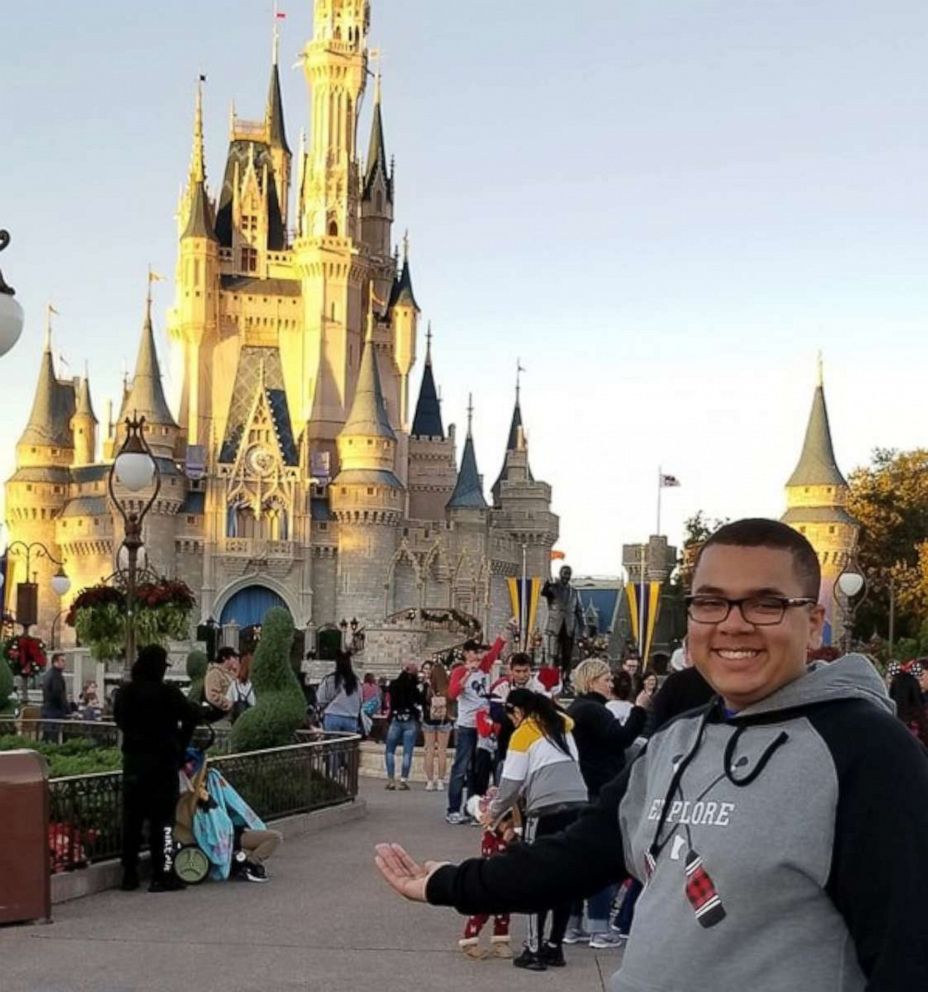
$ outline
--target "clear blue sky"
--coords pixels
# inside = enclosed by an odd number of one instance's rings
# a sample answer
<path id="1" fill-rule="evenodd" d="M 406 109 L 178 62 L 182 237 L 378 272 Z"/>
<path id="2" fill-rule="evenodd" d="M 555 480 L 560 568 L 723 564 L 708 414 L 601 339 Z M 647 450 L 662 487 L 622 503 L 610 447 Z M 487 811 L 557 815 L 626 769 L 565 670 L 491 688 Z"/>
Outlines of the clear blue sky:
<path id="1" fill-rule="evenodd" d="M 416 297 L 435 329 L 435 365 L 448 419 L 462 424 L 468 391 L 474 390 L 477 460 L 489 486 L 499 469 L 511 406 L 516 357 L 526 365 L 523 402 L 535 474 L 553 483 L 567 557 L 580 572 L 616 573 L 621 545 L 653 531 L 657 465 L 681 478 L 683 488 L 666 492 L 664 529 L 677 540 L 685 516 L 702 507 L 709 515 L 779 514 L 804 429 L 821 347 L 837 454 L 844 470 L 866 461 L 873 446 L 928 446 L 923 380 L 928 361 L 928 138 L 928 6 L 921 0 L 579 0 L 569 5 L 550 0 L 372 0 L 372 43 L 383 48 L 387 151 L 397 159 L 397 238 L 409 226 Z M 42 341 L 42 306 L 50 298 L 60 312 L 54 344 L 76 375 L 88 360 L 98 415 L 135 359 L 148 263 L 172 276 L 177 242 L 173 211 L 189 159 L 194 80 L 205 71 L 208 170 L 214 191 L 223 170 L 230 99 L 242 117 L 261 117 L 270 55 L 270 0 L 161 0 L 149 4 L 47 0 L 5 6 L 0 88 L 5 134 L 0 186 L 0 224 L 14 235 L 0 265 L 28 314 L 24 339 L 2 362 L 0 470 L 6 478 L 31 401 Z M 308 110 L 303 74 L 289 68 L 311 31 L 311 0 L 289 0 L 281 56 L 287 126 L 294 149 Z M 174 291 L 159 285 L 156 318 L 160 333 Z"/>

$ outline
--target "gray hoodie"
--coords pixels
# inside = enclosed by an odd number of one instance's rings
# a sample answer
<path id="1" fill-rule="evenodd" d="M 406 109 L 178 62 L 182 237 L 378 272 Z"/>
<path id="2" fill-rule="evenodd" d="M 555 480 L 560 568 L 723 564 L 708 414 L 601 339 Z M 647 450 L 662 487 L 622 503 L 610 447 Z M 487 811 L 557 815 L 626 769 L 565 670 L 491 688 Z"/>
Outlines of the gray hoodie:
<path id="1" fill-rule="evenodd" d="M 566 896 L 590 894 L 629 871 L 645 883 L 621 966 L 611 982 L 614 992 L 918 992 L 928 988 L 928 756 L 894 714 L 881 680 L 866 658 L 851 655 L 833 663 L 813 665 L 808 674 L 738 714 L 724 714 L 719 699 L 670 723 L 653 737 L 646 751 L 624 774 L 603 789 L 599 803 L 565 833 L 500 858 L 441 869 L 428 881 L 428 901 L 453 905 L 465 912 L 528 911 Z"/>

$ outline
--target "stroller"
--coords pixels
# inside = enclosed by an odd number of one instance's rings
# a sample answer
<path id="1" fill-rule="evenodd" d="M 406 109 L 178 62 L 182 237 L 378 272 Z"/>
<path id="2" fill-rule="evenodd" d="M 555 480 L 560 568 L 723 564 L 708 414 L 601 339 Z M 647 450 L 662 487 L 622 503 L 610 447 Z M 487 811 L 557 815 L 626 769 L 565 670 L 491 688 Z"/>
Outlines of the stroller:
<path id="1" fill-rule="evenodd" d="M 208 739 L 204 746 L 188 746 L 181 774 L 181 794 L 176 807 L 174 832 L 176 844 L 174 863 L 174 873 L 188 885 L 200 884 L 208 877 L 224 881 L 244 862 L 245 856 L 239 847 L 238 840 L 243 829 L 265 830 L 263 822 L 217 769 L 209 767 L 205 753 L 215 740 L 213 728 L 206 726 Z"/>

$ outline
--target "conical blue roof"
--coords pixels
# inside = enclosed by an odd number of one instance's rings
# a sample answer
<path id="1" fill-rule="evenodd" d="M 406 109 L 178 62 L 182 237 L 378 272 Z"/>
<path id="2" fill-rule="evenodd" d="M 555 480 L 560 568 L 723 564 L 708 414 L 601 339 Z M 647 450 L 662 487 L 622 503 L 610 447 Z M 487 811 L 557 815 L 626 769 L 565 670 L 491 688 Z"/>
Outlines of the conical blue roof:
<path id="1" fill-rule="evenodd" d="M 475 509 L 486 510 L 488 506 L 483 494 L 481 481 L 477 466 L 475 451 L 472 435 L 468 432 L 455 488 L 451 498 L 446 506 L 450 509 Z"/>
<path id="2" fill-rule="evenodd" d="M 816 485 L 847 486 L 847 482 L 837 465 L 834 452 L 823 385 L 821 383 L 816 387 L 803 447 L 799 461 L 786 486 L 811 486 Z"/>
<path id="3" fill-rule="evenodd" d="M 425 363 L 420 391 L 413 422 L 412 435 L 419 437 L 435 437 L 444 438 L 444 432 L 440 406 L 433 374 L 431 359 L 427 357 Z"/>
<path id="4" fill-rule="evenodd" d="M 346 436 L 350 435 L 388 438 L 395 441 L 395 433 L 390 425 L 383 396 L 373 342 L 369 340 L 365 345 L 353 402 L 347 421 L 341 433 Z"/>

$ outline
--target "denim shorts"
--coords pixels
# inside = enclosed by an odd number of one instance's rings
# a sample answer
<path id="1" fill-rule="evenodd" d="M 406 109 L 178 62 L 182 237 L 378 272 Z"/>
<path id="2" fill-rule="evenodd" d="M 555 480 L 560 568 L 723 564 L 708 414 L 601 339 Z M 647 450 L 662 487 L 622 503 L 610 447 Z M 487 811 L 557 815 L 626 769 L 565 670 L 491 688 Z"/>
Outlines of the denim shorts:
<path id="1" fill-rule="evenodd" d="M 450 733 L 453 728 L 453 724 L 449 722 L 434 724 L 424 721 L 421 728 L 423 733 Z"/>

